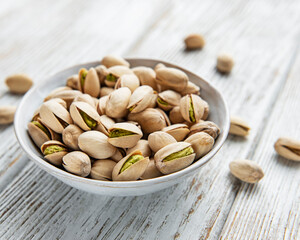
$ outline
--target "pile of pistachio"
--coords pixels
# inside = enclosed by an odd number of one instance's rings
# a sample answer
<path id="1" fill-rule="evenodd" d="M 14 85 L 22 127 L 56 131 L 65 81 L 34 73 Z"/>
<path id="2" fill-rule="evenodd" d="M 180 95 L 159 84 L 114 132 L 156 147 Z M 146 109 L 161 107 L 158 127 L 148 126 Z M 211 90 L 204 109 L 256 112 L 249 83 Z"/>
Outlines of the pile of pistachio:
<path id="1" fill-rule="evenodd" d="M 209 104 L 200 97 L 200 90 L 198 86 L 189 81 L 188 77 L 183 71 L 160 64 L 156 65 L 154 69 L 142 66 L 131 68 L 129 63 L 121 57 L 113 56 L 105 56 L 98 67 L 87 69 L 81 68 L 78 74 L 68 77 L 66 86 L 55 89 L 45 98 L 44 102 L 33 116 L 32 121 L 28 123 L 28 131 L 33 141 L 40 149 L 45 159 L 54 165 L 79 176 L 101 180 L 130 181 L 153 178 L 178 171 L 187 167 L 199 159 L 211 150 L 220 131 L 216 124 L 207 120 L 209 113 Z"/>

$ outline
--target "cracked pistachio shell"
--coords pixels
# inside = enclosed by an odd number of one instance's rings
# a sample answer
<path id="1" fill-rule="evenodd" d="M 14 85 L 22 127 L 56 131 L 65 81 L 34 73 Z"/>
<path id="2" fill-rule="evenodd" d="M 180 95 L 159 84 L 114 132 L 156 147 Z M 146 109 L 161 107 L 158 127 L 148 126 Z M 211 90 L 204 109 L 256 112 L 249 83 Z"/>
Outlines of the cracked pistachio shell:
<path id="1" fill-rule="evenodd" d="M 128 104 L 130 99 L 131 93 L 130 89 L 126 87 L 122 87 L 114 91 L 110 94 L 109 95 L 106 104 L 106 108 L 105 112 L 107 116 L 114 118 L 122 118 L 126 116 L 128 112 L 127 109 Z"/>
<path id="2" fill-rule="evenodd" d="M 175 124 L 171 125 L 162 129 L 162 131 L 167 133 L 174 137 L 176 140 L 177 141 L 181 141 L 189 134 L 190 130 L 189 130 L 187 125 L 185 124 Z"/>
<path id="3" fill-rule="evenodd" d="M 204 114 L 205 108 L 205 103 L 198 95 L 190 94 L 181 98 L 180 103 L 180 109 L 182 116 L 186 121 L 195 123 L 200 121 Z M 193 106 L 193 111 L 194 119 L 191 119 L 190 116 L 190 101 L 192 102 Z"/>
<path id="4" fill-rule="evenodd" d="M 107 74 L 108 74 L 108 72 L 107 68 L 103 65 L 98 65 L 100 66 L 95 67 L 95 69 L 97 73 L 100 84 L 100 86 L 103 85 Z"/>
<path id="5" fill-rule="evenodd" d="M 22 94 L 27 92 L 31 87 L 33 84 L 33 82 L 31 78 L 25 74 L 13 74 L 15 75 L 8 76 L 5 80 L 5 82 L 10 92 L 18 94 Z"/>
<path id="6" fill-rule="evenodd" d="M 164 162 L 163 159 L 174 153 L 176 153 L 185 149 L 186 148 L 191 147 L 191 144 L 186 142 L 177 142 L 168 145 L 160 149 L 154 156 L 155 164 L 159 171 L 165 174 L 169 174 L 180 170 L 185 168 L 191 164 L 194 161 L 195 157 L 195 153 L 193 153 L 187 156 L 181 157 L 168 161 Z"/>
<path id="7" fill-rule="evenodd" d="M 73 123 L 72 119 L 69 113 L 61 104 L 54 100 L 50 100 L 48 101 L 43 103 L 40 109 L 40 113 L 41 121 L 54 131 L 58 133 L 62 133 L 63 129 L 68 126 L 68 125 Z"/>
<path id="8" fill-rule="evenodd" d="M 53 89 L 55 90 L 52 90 L 48 96 L 44 98 L 44 101 L 47 101 L 54 98 L 57 98 L 56 95 L 61 92 L 69 90 L 73 90 L 71 88 L 67 86 L 62 86 L 64 87 L 60 87 Z"/>
<path id="9" fill-rule="evenodd" d="M 150 159 L 147 167 L 144 173 L 140 178 L 140 179 L 144 180 L 145 179 L 150 179 L 158 177 L 164 175 L 157 169 L 154 159 Z"/>
<path id="10" fill-rule="evenodd" d="M 156 64 L 156 66 L 154 68 L 155 73 L 157 70 L 161 68 L 165 68 L 166 67 L 163 63 L 160 63 Z"/>
<path id="11" fill-rule="evenodd" d="M 113 125 L 110 129 L 108 129 L 109 136 L 108 141 L 109 143 L 116 147 L 123 148 L 129 148 L 134 147 L 141 138 L 143 135 L 142 131 L 136 126 L 133 124 L 124 122 L 122 123 L 117 123 Z M 114 137 L 111 136 L 111 134 L 114 130 L 127 131 L 131 132 L 133 134 L 128 135 L 124 135 L 120 134 L 120 136 Z"/>
<path id="12" fill-rule="evenodd" d="M 178 106 L 180 102 L 181 96 L 180 94 L 174 91 L 170 90 L 166 90 L 158 94 L 157 102 L 159 107 L 164 110 L 167 111 L 171 110 L 173 107 Z"/>
<path id="13" fill-rule="evenodd" d="M 179 93 L 183 96 L 188 95 L 186 94 L 191 94 L 200 95 L 200 87 L 193 83 L 194 82 L 189 81 L 186 88 L 182 91 Z"/>
<path id="14" fill-rule="evenodd" d="M 78 144 L 80 149 L 91 157 L 98 159 L 104 159 L 109 158 L 115 154 L 116 148 L 108 142 L 108 137 L 104 134 L 98 131 L 89 131 L 81 134 L 78 139 Z"/>
<path id="15" fill-rule="evenodd" d="M 136 150 L 140 150 L 141 151 L 143 156 L 148 157 L 150 157 L 151 154 L 151 150 L 149 144 L 147 140 L 142 139 L 140 140 L 139 140 L 135 146 L 131 148 L 127 149 L 126 153 L 129 154 Z"/>
<path id="16" fill-rule="evenodd" d="M 65 155 L 62 160 L 62 164 L 65 169 L 69 172 L 82 177 L 85 177 L 89 175 L 91 171 L 91 161 L 88 155 L 80 151 L 74 151 Z"/>
<path id="17" fill-rule="evenodd" d="M 142 159 L 133 164 L 128 168 L 121 173 L 120 172 L 120 171 L 127 160 L 129 158 L 133 155 L 142 155 L 142 153 L 138 150 L 135 151 L 129 154 L 119 161 L 114 168 L 112 173 L 112 177 L 113 181 L 134 181 L 138 179 L 142 176 L 146 169 L 149 162 L 149 158 L 145 157 Z"/>
<path id="18" fill-rule="evenodd" d="M 79 77 L 78 88 L 82 93 L 84 93 L 88 94 L 93 97 L 98 97 L 100 92 L 100 82 L 96 71 L 94 68 L 90 68 L 88 71 L 84 68 L 83 68 L 81 69 L 80 70 L 78 76 Z M 84 81 L 82 83 L 82 79 L 83 77 Z M 85 77 L 84 75 L 85 73 Z"/>
<path id="19" fill-rule="evenodd" d="M 94 108 L 96 108 L 96 103 L 93 97 L 92 97 L 88 94 L 81 94 L 83 95 L 79 95 L 76 97 L 75 98 L 73 102 L 83 102 L 87 103 Z"/>
<path id="20" fill-rule="evenodd" d="M 150 104 L 152 100 L 153 94 L 153 89 L 149 86 L 145 85 L 137 88 L 132 94 L 130 98 L 129 103 L 127 109 L 132 113 L 137 113 L 142 111 L 146 109 Z"/>
<path id="21" fill-rule="evenodd" d="M 80 91 L 76 90 L 63 90 L 65 91 L 60 91 L 52 95 L 51 99 L 54 98 L 59 98 L 63 100 L 67 103 L 67 108 L 69 108 L 74 99 L 79 95 L 83 95 L 82 94 Z"/>
<path id="22" fill-rule="evenodd" d="M 164 67 L 166 68 L 159 68 L 156 72 L 156 80 L 157 84 L 161 84 L 160 85 L 169 87 L 169 89 L 179 92 L 186 88 L 188 81 L 189 80 L 187 75 L 182 71 L 178 69 L 174 68 Z"/>
<path id="23" fill-rule="evenodd" d="M 102 115 L 101 117 L 100 115 L 100 121 L 98 125 L 97 126 L 96 130 L 97 130 L 103 133 L 108 136 L 108 129 L 112 127 L 115 123 L 115 121 L 107 116 L 106 115 Z"/>
<path id="24" fill-rule="evenodd" d="M 208 103 L 206 101 L 202 100 L 204 105 L 204 114 L 203 112 L 202 120 L 207 120 L 209 113 L 210 109 Z"/>
<path id="25" fill-rule="evenodd" d="M 169 114 L 169 118 L 172 124 L 181 123 L 182 123 L 186 120 L 182 117 L 180 110 L 180 107 L 179 106 L 175 106 L 170 112 Z"/>
<path id="26" fill-rule="evenodd" d="M 148 108 L 155 108 L 157 104 L 157 100 L 158 94 L 156 91 L 153 91 L 153 94 L 150 102 Z"/>
<path id="27" fill-rule="evenodd" d="M 251 129 L 247 122 L 242 119 L 239 117 L 235 116 L 231 116 L 230 121 L 230 126 L 229 133 L 233 135 L 241 136 L 245 137 L 245 136 L 249 135 L 249 133 Z"/>
<path id="28" fill-rule="evenodd" d="M 59 98 L 54 98 L 50 100 L 55 101 L 62 105 L 66 110 L 67 108 L 67 104 L 63 99 Z"/>
<path id="29" fill-rule="evenodd" d="M 65 156 L 68 152 L 66 146 L 62 143 L 58 141 L 54 140 L 52 140 L 45 142 L 41 147 L 41 152 L 44 154 L 45 149 L 50 146 L 58 146 L 63 148 L 66 149 L 58 152 L 57 152 L 49 154 L 44 156 L 45 159 L 51 163 L 56 166 L 61 166 L 62 164 L 62 160 L 63 156 Z"/>
<path id="30" fill-rule="evenodd" d="M 153 152 L 157 152 L 158 151 L 162 148 L 172 143 L 176 143 L 177 142 L 175 138 L 169 134 L 165 132 L 161 131 L 151 133 L 148 137 L 148 143 Z"/>
<path id="31" fill-rule="evenodd" d="M 97 105 L 97 111 L 100 115 L 104 115 L 106 112 L 106 106 L 108 98 L 108 96 L 104 96 L 100 98 Z"/>
<path id="32" fill-rule="evenodd" d="M 209 134 L 203 132 L 199 132 L 192 135 L 185 140 L 185 142 L 191 143 L 195 153 L 196 153 L 196 159 L 198 159 L 208 153 L 212 148 L 214 144 L 214 138 L 209 135 Z"/>
<path id="33" fill-rule="evenodd" d="M 113 89 L 115 88 L 107 87 L 102 87 L 100 90 L 100 97 L 103 97 L 108 95 L 115 90 Z"/>
<path id="34" fill-rule="evenodd" d="M 72 88 L 70 89 L 78 90 L 79 83 L 79 79 L 78 74 L 75 74 L 71 76 L 67 79 L 66 84 L 66 86 Z"/>
<path id="35" fill-rule="evenodd" d="M 108 73 L 104 82 L 109 87 L 114 87 L 117 81 L 122 75 L 129 74 L 133 74 L 133 71 L 127 67 L 125 66 L 114 66 L 109 68 L 108 69 Z M 107 79 L 109 75 L 114 77 L 114 81 L 110 81 Z"/>
<path id="36" fill-rule="evenodd" d="M 0 124 L 9 124 L 13 122 L 14 121 L 14 117 L 16 110 L 16 106 L 1 106 L 0 109 Z"/>
<path id="37" fill-rule="evenodd" d="M 137 89 L 140 85 L 140 82 L 137 76 L 133 74 L 124 74 L 118 79 L 115 85 L 115 89 L 117 89 L 123 87 L 127 87 L 131 90 L 132 94 L 136 88 Z"/>
<path id="38" fill-rule="evenodd" d="M 106 159 L 104 160 L 96 160 L 93 164 L 91 170 L 91 178 L 94 179 L 106 181 L 108 181 L 112 180 L 112 172 L 116 164 L 116 162 L 110 159 Z"/>
<path id="39" fill-rule="evenodd" d="M 63 130 L 62 134 L 62 138 L 65 145 L 70 148 L 74 150 L 79 150 L 78 141 L 78 137 L 84 132 L 76 125 L 71 124 Z"/>
<path id="40" fill-rule="evenodd" d="M 277 153 L 281 156 L 290 160 L 296 161 L 300 161 L 300 141 L 298 141 L 294 139 L 282 137 L 278 139 L 275 144 L 274 147 Z"/>
<path id="41" fill-rule="evenodd" d="M 144 134 L 149 134 L 156 131 L 159 131 L 168 125 L 164 116 L 159 110 L 151 108 L 148 108 L 143 111 L 138 113 L 130 113 L 128 116 L 128 120 L 138 122 L 141 127 Z"/>
<path id="42" fill-rule="evenodd" d="M 94 108 L 89 104 L 85 102 L 73 102 L 70 107 L 70 113 L 73 120 L 79 127 L 85 131 L 88 131 L 96 128 L 100 121 L 100 117 L 98 113 L 95 108 Z M 81 116 L 80 111 L 84 113 L 95 122 L 96 125 L 94 127 L 90 127 L 84 119 L 82 115 Z"/>
<path id="43" fill-rule="evenodd" d="M 115 153 L 112 157 L 111 155 L 111 159 L 115 161 L 115 162 L 119 162 L 120 160 L 126 156 L 126 150 L 122 148 L 117 148 Z"/>
<path id="44" fill-rule="evenodd" d="M 200 122 L 195 124 L 190 127 L 190 134 L 187 136 L 190 136 L 198 132 L 204 132 L 210 135 L 211 136 L 215 139 L 217 138 L 220 132 L 220 130 L 218 126 L 213 122 L 209 121 L 202 121 Z"/>
<path id="45" fill-rule="evenodd" d="M 130 67 L 129 61 L 128 63 L 124 58 L 123 58 L 119 56 L 113 55 L 108 55 L 104 57 L 103 58 L 101 62 L 101 64 L 107 67 L 108 68 L 112 67 L 113 66 L 121 66 L 119 65 L 123 66 Z"/>
<path id="46" fill-rule="evenodd" d="M 168 116 L 162 109 L 158 108 L 156 108 L 161 114 L 164 118 L 167 125 L 167 126 L 171 125 L 171 123 Z"/>
<path id="47" fill-rule="evenodd" d="M 155 71 L 152 68 L 141 66 L 133 68 L 132 69 L 132 70 L 136 76 L 137 76 L 142 86 L 143 85 L 147 85 L 151 87 L 156 90 L 157 90 L 156 80 L 156 75 Z"/>

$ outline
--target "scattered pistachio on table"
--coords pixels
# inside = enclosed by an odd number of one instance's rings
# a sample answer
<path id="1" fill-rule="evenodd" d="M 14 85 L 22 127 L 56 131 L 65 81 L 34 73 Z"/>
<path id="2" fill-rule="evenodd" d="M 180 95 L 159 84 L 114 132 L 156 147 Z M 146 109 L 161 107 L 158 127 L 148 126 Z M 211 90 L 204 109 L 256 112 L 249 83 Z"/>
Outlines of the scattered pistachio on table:
<path id="1" fill-rule="evenodd" d="M 205 43 L 205 41 L 202 35 L 198 34 L 191 34 L 187 36 L 184 40 L 186 47 L 186 49 L 191 50 L 198 49 L 202 49 L 204 47 Z"/>
<path id="2" fill-rule="evenodd" d="M 281 156 L 287 159 L 295 161 L 300 161 L 300 141 L 290 138 L 284 137 L 282 137 L 278 139 L 275 144 L 274 147 L 277 153 Z"/>
<path id="3" fill-rule="evenodd" d="M 14 106 L 0 106 L 0 124 L 9 124 L 13 122 L 16 109 L 16 107 Z"/>
<path id="4" fill-rule="evenodd" d="M 244 137 L 248 135 L 251 129 L 247 122 L 241 118 L 236 116 L 231 116 L 230 121 L 230 128 L 229 132 L 230 134 Z"/>
<path id="5" fill-rule="evenodd" d="M 5 82 L 10 92 L 18 94 L 23 94 L 27 92 L 31 87 L 33 84 L 33 82 L 31 78 L 25 74 L 13 74 L 15 75 L 8 76 L 5 80 Z"/>
<path id="6" fill-rule="evenodd" d="M 222 73 L 227 74 L 229 74 L 231 71 L 234 65 L 234 61 L 231 56 L 224 54 L 222 54 L 217 57 L 217 70 Z"/>

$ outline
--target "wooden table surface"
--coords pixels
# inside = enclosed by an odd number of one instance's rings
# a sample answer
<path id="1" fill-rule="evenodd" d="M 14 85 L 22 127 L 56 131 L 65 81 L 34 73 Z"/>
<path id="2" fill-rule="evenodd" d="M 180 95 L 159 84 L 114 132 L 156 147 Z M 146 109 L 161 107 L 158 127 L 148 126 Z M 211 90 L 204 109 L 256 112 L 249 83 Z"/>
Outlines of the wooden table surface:
<path id="1" fill-rule="evenodd" d="M 253 129 L 247 139 L 229 136 L 220 152 L 192 178 L 166 190 L 139 197 L 112 197 L 92 195 L 69 187 L 35 166 L 22 151 L 13 132 L 13 125 L 0 127 L 0 239 L 195 239 L 300 239 L 300 164 L 277 156 L 272 146 L 279 136 L 287 136 L 300 139 L 300 34 L 300 1 L 288 0 L 254 0 L 250 1 L 218 0 L 165 1 L 161 0 L 142 1 L 134 0 L 127 1 L 31 0 L 11 0 L 0 2 L 0 66 L 1 78 L 17 72 L 26 72 L 37 82 L 58 71 L 75 64 L 100 59 L 107 54 L 115 54 L 127 57 L 146 57 L 166 60 L 182 66 L 208 79 L 223 93 L 233 114 L 239 115 L 248 121 Z M 228 163 L 237 158 L 247 158 L 259 163 L 265 171 L 265 177 L 256 185 L 242 183 L 229 174 Z M 215 71 L 216 56 L 221 52 L 228 52 L 234 57 L 236 64 L 230 76 L 221 75 Z M 204 35 L 207 43 L 202 51 L 185 52 L 182 39 L 191 32 L 198 32 Z M 17 105 L 22 97 L 9 94 L 2 80 L 0 86 L 0 105 L 12 104 Z"/>

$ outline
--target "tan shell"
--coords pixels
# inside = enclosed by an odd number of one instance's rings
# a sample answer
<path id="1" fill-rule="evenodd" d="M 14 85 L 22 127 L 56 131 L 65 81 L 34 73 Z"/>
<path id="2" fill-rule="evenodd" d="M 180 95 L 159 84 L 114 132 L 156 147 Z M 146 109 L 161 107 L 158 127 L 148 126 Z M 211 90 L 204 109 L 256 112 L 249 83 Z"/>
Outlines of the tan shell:
<path id="1" fill-rule="evenodd" d="M 90 174 L 91 170 L 91 161 L 88 155 L 80 151 L 74 151 L 65 155 L 62 160 L 63 160 L 62 164 L 63 166 L 67 171 L 79 176 L 84 177 L 88 176 Z"/>
<path id="2" fill-rule="evenodd" d="M 60 98 L 64 100 L 67 104 L 67 108 L 69 108 L 73 101 L 77 96 L 83 94 L 80 91 L 76 90 L 63 90 L 65 91 L 60 91 L 52 95 L 52 98 Z"/>
<path id="3" fill-rule="evenodd" d="M 112 127 L 115 123 L 115 121 L 107 116 L 106 115 L 102 115 L 101 117 L 100 115 L 100 121 L 98 125 L 97 126 L 96 130 L 97 130 L 103 133 L 108 136 L 108 129 Z"/>
<path id="4" fill-rule="evenodd" d="M 179 93 L 183 96 L 188 95 L 186 94 L 191 94 L 200 95 L 200 87 L 193 83 L 194 82 L 189 81 L 186 88 L 182 91 Z"/>
<path id="5" fill-rule="evenodd" d="M 80 69 L 78 78 L 79 76 L 78 89 L 82 92 L 88 94 L 93 97 L 98 97 L 100 92 L 100 82 L 96 71 L 93 67 L 89 69 L 85 78 L 84 84 L 82 87 L 80 81 L 82 73 L 88 70 L 84 69 Z"/>
<path id="6" fill-rule="evenodd" d="M 50 100 L 58 102 L 60 104 L 66 109 L 67 109 L 67 104 L 63 99 L 59 98 L 53 98 Z"/>
<path id="7" fill-rule="evenodd" d="M 78 74 L 75 74 L 71 76 L 67 79 L 66 84 L 66 86 L 72 88 L 70 89 L 78 90 L 79 83 L 79 79 Z"/>
<path id="8" fill-rule="evenodd" d="M 202 99 L 204 106 L 204 111 L 203 115 L 201 119 L 203 120 L 207 120 L 207 119 L 209 115 L 210 109 L 208 103 Z"/>
<path id="9" fill-rule="evenodd" d="M 121 169 L 124 164 L 128 158 L 132 156 L 132 155 L 139 154 L 141 155 L 141 151 L 137 150 L 129 154 L 119 161 L 116 165 L 113 170 L 112 177 L 113 181 L 134 181 L 138 179 L 142 176 L 146 169 L 149 162 L 149 158 L 147 157 L 138 161 L 121 173 L 120 172 Z"/>
<path id="10" fill-rule="evenodd" d="M 59 152 L 58 152 L 44 156 L 45 159 L 51 163 L 56 166 L 61 166 L 62 164 L 62 160 L 63 156 L 64 156 L 69 152 L 65 151 L 61 151 Z M 66 146 L 60 142 L 55 140 L 51 140 L 46 142 L 41 146 L 41 151 L 43 154 L 45 150 L 48 146 L 55 145 L 61 146 L 65 148 L 66 148 Z"/>
<path id="11" fill-rule="evenodd" d="M 158 177 L 163 175 L 157 168 L 155 164 L 155 161 L 152 159 L 151 158 L 146 169 L 144 173 L 140 178 L 141 179 L 150 179 Z"/>
<path id="12" fill-rule="evenodd" d="M 31 78 L 25 74 L 13 74 L 15 75 L 8 76 L 5 80 L 5 82 L 10 92 L 18 94 L 22 94 L 26 92 L 30 89 L 33 84 L 33 82 Z"/>
<path id="13" fill-rule="evenodd" d="M 56 101 L 50 100 L 48 101 L 43 103 L 40 109 L 40 116 L 43 123 L 45 124 L 54 131 L 58 133 L 62 133 L 63 129 L 67 126 L 61 125 L 63 124 L 59 121 L 61 120 L 67 125 L 73 123 L 72 119 L 68 111 L 60 104 Z"/>
<path id="14" fill-rule="evenodd" d="M 114 66 L 109 68 L 108 69 L 108 74 L 111 74 L 116 77 L 116 81 L 115 82 L 109 81 L 106 79 L 104 80 L 105 84 L 109 87 L 114 87 L 119 77 L 123 76 L 121 75 L 129 74 L 133 74 L 133 71 L 127 67 L 125 66 Z"/>
<path id="15" fill-rule="evenodd" d="M 102 64 L 108 68 L 112 67 L 113 66 L 117 66 L 121 65 L 123 66 L 130 67 L 129 61 L 128 63 L 126 60 L 119 56 L 113 55 L 108 55 L 106 56 L 102 59 L 101 64 Z"/>
<path id="16" fill-rule="evenodd" d="M 162 129 L 162 131 L 167 133 L 174 137 L 176 140 L 177 141 L 181 141 L 189 134 L 190 130 L 189 130 L 187 125 L 185 124 L 175 124 L 171 125 Z"/>
<path id="17" fill-rule="evenodd" d="M 181 96 L 180 94 L 174 91 L 170 90 L 166 90 L 158 94 L 158 98 L 162 100 L 167 103 L 167 105 L 161 104 L 157 98 L 157 100 L 158 106 L 162 109 L 166 111 L 168 111 L 172 109 L 173 107 L 178 106 L 180 102 Z"/>
<path id="18" fill-rule="evenodd" d="M 156 72 L 156 80 L 157 84 L 170 87 L 168 88 L 170 89 L 179 92 L 186 88 L 186 87 L 188 83 L 188 77 L 184 72 L 180 70 L 175 68 L 170 68 L 166 67 L 164 68 L 159 68 Z"/>
<path id="19" fill-rule="evenodd" d="M 190 97 L 192 100 L 194 111 L 195 122 L 199 122 L 203 116 L 204 115 L 205 107 L 206 106 L 204 101 L 198 95 L 190 94 L 181 98 L 180 103 L 180 108 L 181 114 L 184 119 L 189 122 L 193 122 L 192 121 L 190 118 L 189 110 L 190 104 Z"/>
<path id="20" fill-rule="evenodd" d="M 180 110 L 180 107 L 179 106 L 175 106 L 170 112 L 169 114 L 169 118 L 172 124 L 181 123 L 182 123 L 186 120 L 182 117 Z"/>
<path id="21" fill-rule="evenodd" d="M 92 97 L 88 94 L 81 94 L 83 95 L 79 95 L 76 97 L 75 98 L 73 102 L 83 102 L 87 103 L 93 107 L 94 108 L 96 108 L 96 104 L 94 98 Z"/>
<path id="22" fill-rule="evenodd" d="M 63 130 L 62 134 L 62 138 L 65 145 L 74 150 L 79 150 L 78 142 L 78 138 L 83 132 L 78 126 L 71 124 Z"/>
<path id="23" fill-rule="evenodd" d="M 127 109 L 129 109 L 130 110 L 133 106 L 134 108 L 129 112 L 133 113 L 137 113 L 142 111 L 147 108 L 150 104 L 152 100 L 153 96 L 153 90 L 150 86 L 144 85 L 145 86 L 141 86 L 136 89 L 131 96 L 129 102 Z"/>
<path id="24" fill-rule="evenodd" d="M 234 65 L 234 61 L 231 56 L 230 56 L 226 54 L 222 54 L 218 56 L 217 61 L 217 69 L 219 72 L 227 74 L 230 73 Z"/>
<path id="25" fill-rule="evenodd" d="M 196 154 L 194 153 L 190 155 L 172 160 L 171 161 L 163 162 L 163 159 L 170 155 L 170 154 L 178 152 L 186 148 L 191 146 L 191 144 L 186 142 L 177 142 L 168 145 L 160 149 L 154 156 L 155 164 L 159 171 L 165 174 L 169 174 L 180 170 L 185 168 L 191 164 L 194 160 Z"/>
<path id="26" fill-rule="evenodd" d="M 150 102 L 148 106 L 148 108 L 155 108 L 157 104 L 157 100 L 158 94 L 156 91 L 153 91 L 153 94 Z"/>
<path id="27" fill-rule="evenodd" d="M 103 65 L 98 65 L 100 66 L 95 67 L 95 69 L 97 73 L 100 84 L 100 86 L 103 85 L 107 74 L 108 74 L 108 72 L 107 68 Z"/>
<path id="28" fill-rule="evenodd" d="M 154 68 L 155 73 L 157 70 L 161 68 L 165 68 L 166 67 L 163 63 L 160 63 L 156 64 L 156 66 Z"/>
<path id="29" fill-rule="evenodd" d="M 213 122 L 209 121 L 202 121 L 200 122 L 195 124 L 190 127 L 190 134 L 187 136 L 190 136 L 198 132 L 204 132 L 210 135 L 211 136 L 215 139 L 217 138 L 220 132 L 220 130 L 218 126 Z"/>
<path id="30" fill-rule="evenodd" d="M 91 178 L 99 180 L 108 181 L 112 180 L 112 171 L 116 164 L 113 160 L 107 159 L 103 160 L 96 160 L 93 164 L 91 170 Z"/>
<path id="31" fill-rule="evenodd" d="M 48 96 L 45 99 L 44 97 L 44 101 L 47 101 L 54 98 L 59 98 L 61 97 L 57 97 L 57 94 L 64 91 L 72 90 L 71 88 L 67 86 L 62 86 L 64 87 L 60 87 L 56 88 L 50 92 Z"/>
<path id="32" fill-rule="evenodd" d="M 187 36 L 184 41 L 186 46 L 186 49 L 191 50 L 198 49 L 202 49 L 204 47 L 205 43 L 205 41 L 202 35 L 198 34 L 191 34 Z"/>
<path id="33" fill-rule="evenodd" d="M 16 106 L 1 106 L 0 109 L 0 124 L 9 124 L 13 122 L 16 109 Z"/>
<path id="34" fill-rule="evenodd" d="M 78 139 L 78 144 L 80 149 L 91 157 L 98 159 L 105 159 L 110 157 L 114 155 L 116 148 L 108 142 L 108 137 L 104 134 L 98 131 L 89 131 L 81 134 Z"/>
<path id="35" fill-rule="evenodd" d="M 94 108 L 89 104 L 85 102 L 73 102 L 70 107 L 70 113 L 73 120 L 80 128 L 86 131 L 91 130 L 91 129 L 86 123 L 82 117 L 79 111 L 80 110 L 85 113 L 90 117 L 97 122 L 97 126 L 98 125 L 100 121 L 100 117 L 98 113 L 95 108 Z"/>
<path id="36" fill-rule="evenodd" d="M 296 161 L 300 161 L 300 141 L 290 138 L 289 138 L 282 137 L 278 139 L 275 144 L 274 147 L 277 153 L 281 156 L 290 160 Z"/>
<path id="37" fill-rule="evenodd" d="M 230 127 L 229 132 L 230 134 L 244 137 L 248 135 L 251 129 L 247 122 L 240 118 L 241 117 L 235 116 L 231 116 L 230 121 Z"/>
<path id="38" fill-rule="evenodd" d="M 176 139 L 172 136 L 169 134 L 165 132 L 159 131 L 151 133 L 148 137 L 148 143 L 153 152 L 157 152 L 158 151 L 162 148 L 172 143 L 176 143 Z"/>
<path id="39" fill-rule="evenodd" d="M 101 115 L 104 115 L 106 112 L 106 106 L 108 98 L 108 96 L 103 96 L 105 97 L 101 97 L 98 102 L 97 108 L 97 112 Z"/>
<path id="40" fill-rule="evenodd" d="M 142 139 L 137 142 L 137 143 L 134 147 L 130 148 L 126 151 L 127 155 L 131 153 L 136 150 L 140 150 L 142 153 L 142 155 L 146 157 L 150 157 L 151 155 L 151 150 L 147 140 Z"/>
<path id="41" fill-rule="evenodd" d="M 185 140 L 185 142 L 191 143 L 195 153 L 196 153 L 196 159 L 198 159 L 208 153 L 212 148 L 214 144 L 214 138 L 209 135 L 209 134 L 203 132 L 199 132 L 192 135 Z"/>
<path id="42" fill-rule="evenodd" d="M 122 148 L 117 148 L 115 154 L 110 158 L 116 162 L 118 162 L 123 158 L 126 156 L 126 150 Z"/>
<path id="43" fill-rule="evenodd" d="M 115 85 L 115 89 L 117 89 L 121 87 L 128 87 L 131 91 L 132 92 L 140 86 L 140 82 L 137 76 L 133 74 L 124 74 L 118 79 Z"/>
<path id="44" fill-rule="evenodd" d="M 167 126 L 171 125 L 171 123 L 168 116 L 162 109 L 158 108 L 156 108 L 161 114 L 164 118 Z"/>
<path id="45" fill-rule="evenodd" d="M 107 87 L 102 87 L 100 90 L 100 97 L 103 97 L 108 95 L 115 90 L 113 89 L 115 88 Z"/>
<path id="46" fill-rule="evenodd" d="M 141 85 L 147 85 L 151 87 L 156 90 L 157 90 L 156 80 L 156 75 L 155 71 L 152 68 L 141 66 L 133 68 L 132 69 L 132 70 L 136 76 L 137 76 L 140 81 Z"/>
<path id="47" fill-rule="evenodd" d="M 31 120 L 31 121 L 35 121 L 39 118 L 40 118 L 39 112 L 40 114 L 40 107 L 42 106 L 39 106 L 38 109 L 36 109 Z"/>
<path id="48" fill-rule="evenodd" d="M 124 122 L 122 123 L 117 123 L 112 126 L 108 131 L 108 133 L 112 132 L 115 129 L 121 129 L 129 131 L 135 133 L 134 135 L 123 136 L 111 138 L 109 136 L 108 141 L 109 143 L 116 147 L 123 148 L 129 148 L 134 147 L 141 138 L 143 135 L 142 131 L 136 126 L 133 124 Z"/>
<path id="49" fill-rule="evenodd" d="M 105 112 L 107 116 L 114 118 L 121 118 L 126 116 L 128 112 L 127 109 L 128 104 L 130 99 L 131 93 L 130 89 L 126 87 L 124 87 L 116 90 L 109 94 L 108 99 L 106 104 L 106 108 Z"/>

